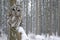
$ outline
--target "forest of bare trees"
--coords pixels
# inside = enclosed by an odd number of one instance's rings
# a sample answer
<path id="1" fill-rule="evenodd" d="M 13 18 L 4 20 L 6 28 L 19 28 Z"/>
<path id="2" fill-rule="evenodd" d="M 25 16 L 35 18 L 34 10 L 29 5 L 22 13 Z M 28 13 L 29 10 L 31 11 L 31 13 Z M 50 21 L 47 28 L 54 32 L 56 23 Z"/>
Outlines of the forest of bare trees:
<path id="1" fill-rule="evenodd" d="M 22 12 L 21 15 L 22 13 L 21 17 L 22 15 L 22 24 L 21 25 L 24 29 L 26 33 L 27 34 L 31 33 L 38 34 L 43 34 L 41 33 L 46 34 L 50 34 L 51 36 L 54 32 L 55 36 L 57 33 L 60 37 L 60 0 L 20 0 L 21 5 L 20 3 Z M 10 32 L 8 31 L 9 27 L 7 25 L 7 14 L 9 13 L 10 9 L 16 2 L 16 0 L 0 0 L 0 30 L 1 30 L 5 31 L 3 32 L 7 34 Z"/>

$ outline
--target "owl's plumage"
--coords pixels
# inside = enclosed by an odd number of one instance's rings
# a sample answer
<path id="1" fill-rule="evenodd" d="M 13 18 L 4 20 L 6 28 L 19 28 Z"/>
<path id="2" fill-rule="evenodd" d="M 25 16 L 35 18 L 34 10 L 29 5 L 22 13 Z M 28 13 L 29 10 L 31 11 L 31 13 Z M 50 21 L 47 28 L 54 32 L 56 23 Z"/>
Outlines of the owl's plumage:
<path id="1" fill-rule="evenodd" d="M 16 27 L 20 25 L 21 21 L 21 13 L 20 6 L 13 5 L 11 9 L 11 11 L 8 15 L 8 23 L 9 23 L 11 27 Z"/>

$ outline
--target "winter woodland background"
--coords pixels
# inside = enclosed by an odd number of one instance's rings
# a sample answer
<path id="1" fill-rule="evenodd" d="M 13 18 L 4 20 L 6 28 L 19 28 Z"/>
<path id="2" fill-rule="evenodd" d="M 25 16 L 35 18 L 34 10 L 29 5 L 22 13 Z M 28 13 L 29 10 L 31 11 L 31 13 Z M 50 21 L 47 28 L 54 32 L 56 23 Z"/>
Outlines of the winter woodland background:
<path id="1" fill-rule="evenodd" d="M 22 26 L 24 29 L 27 35 L 30 33 L 32 33 L 38 35 L 45 34 L 45 35 L 49 34 L 52 35 L 52 34 L 60 36 L 60 0 L 20 0 L 21 4 L 19 5 L 22 5 L 22 9 L 21 7 L 22 13 Z M 0 32 L 1 30 L 4 35 L 5 33 L 7 37 L 9 27 L 7 27 L 7 18 L 6 14 L 7 14 L 11 6 L 11 5 L 10 0 L 0 0 Z M 16 0 L 11 0 L 11 1 L 15 1 Z"/>

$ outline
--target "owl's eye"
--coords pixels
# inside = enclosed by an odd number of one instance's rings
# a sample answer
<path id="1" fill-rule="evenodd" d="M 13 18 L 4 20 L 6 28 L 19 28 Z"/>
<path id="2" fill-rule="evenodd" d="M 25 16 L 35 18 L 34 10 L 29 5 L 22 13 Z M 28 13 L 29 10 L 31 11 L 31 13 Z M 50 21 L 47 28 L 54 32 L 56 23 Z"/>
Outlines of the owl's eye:
<path id="1" fill-rule="evenodd" d="M 19 12 L 21 10 L 16 10 Z"/>
<path id="2" fill-rule="evenodd" d="M 14 7 L 12 10 L 15 11 Z"/>

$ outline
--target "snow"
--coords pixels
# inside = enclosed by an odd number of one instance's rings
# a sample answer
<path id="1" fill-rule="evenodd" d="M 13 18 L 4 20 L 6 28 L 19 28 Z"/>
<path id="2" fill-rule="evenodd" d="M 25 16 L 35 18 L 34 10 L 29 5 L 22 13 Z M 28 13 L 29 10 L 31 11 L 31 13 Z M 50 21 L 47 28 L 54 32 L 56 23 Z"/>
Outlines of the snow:
<path id="1" fill-rule="evenodd" d="M 19 33 L 20 31 L 22 34 L 22 40 L 60 40 L 60 37 L 52 35 L 48 36 L 50 35 L 48 33 L 47 36 L 42 34 L 43 35 L 36 35 L 32 33 L 29 33 L 27 36 L 26 34 L 23 28 L 24 27 L 19 27 L 17 28 Z"/>
<path id="2" fill-rule="evenodd" d="M 45 36 L 43 35 L 36 35 L 36 40 L 44 40 L 45 38 Z"/>
<path id="3" fill-rule="evenodd" d="M 56 36 L 50 36 L 51 40 L 60 40 L 60 37 Z"/>
<path id="4" fill-rule="evenodd" d="M 23 28 L 24 27 L 17 27 L 18 32 L 21 32 L 22 34 L 22 40 L 27 40 L 28 38 Z"/>
<path id="5" fill-rule="evenodd" d="M 44 35 L 36 35 L 35 38 L 35 40 L 60 40 L 60 37 L 56 36 L 52 36 L 51 34 L 51 36 L 47 35 L 47 37 Z"/>
<path id="6" fill-rule="evenodd" d="M 41 34 L 43 35 L 36 35 L 32 33 L 29 33 L 27 36 L 24 29 L 22 28 L 24 27 L 17 27 L 18 32 L 21 32 L 22 34 L 22 40 L 60 40 L 60 37 L 53 35 L 48 35 L 50 34 L 45 35 Z M 1 37 L 0 35 L 0 40 L 7 40 L 7 35 L 2 32 Z"/>
<path id="7" fill-rule="evenodd" d="M 28 39 L 31 40 L 35 40 L 35 37 L 36 35 L 32 33 L 28 34 Z"/>

